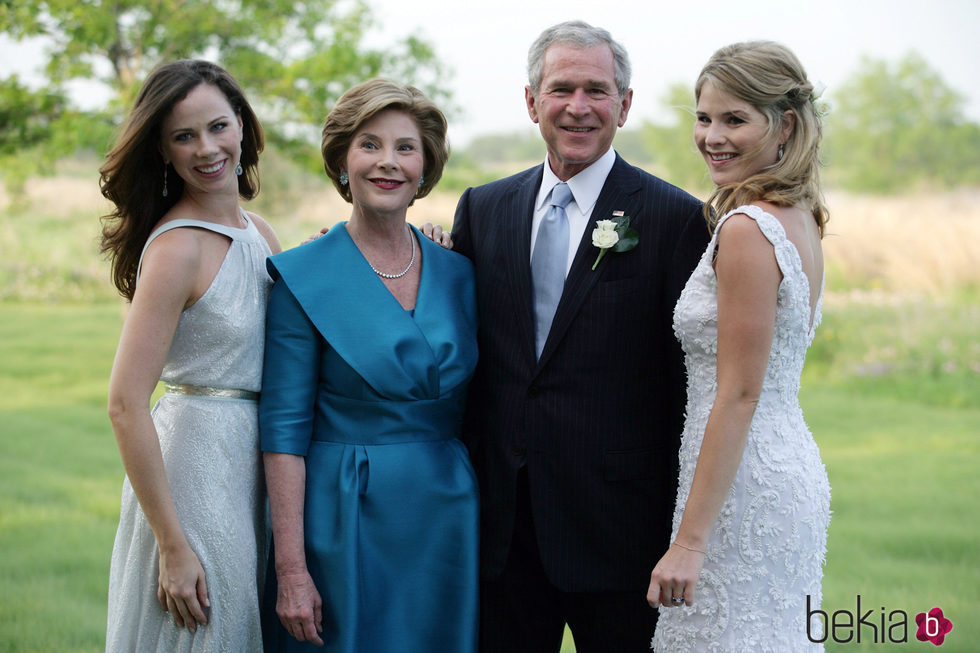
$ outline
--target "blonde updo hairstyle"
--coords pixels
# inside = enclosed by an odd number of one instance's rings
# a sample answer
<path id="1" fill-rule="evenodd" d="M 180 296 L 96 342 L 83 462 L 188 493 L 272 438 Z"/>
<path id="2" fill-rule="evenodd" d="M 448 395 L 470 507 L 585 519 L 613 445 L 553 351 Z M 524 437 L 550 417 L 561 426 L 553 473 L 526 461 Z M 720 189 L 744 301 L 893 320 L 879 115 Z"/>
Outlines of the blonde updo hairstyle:
<path id="1" fill-rule="evenodd" d="M 446 118 L 436 105 L 417 88 L 380 78 L 375 78 L 353 87 L 342 96 L 329 114 L 323 127 L 321 149 L 325 171 L 342 197 L 348 202 L 352 202 L 350 187 L 340 183 L 340 176 L 344 169 L 349 148 L 355 134 L 367 122 L 383 111 L 391 109 L 404 112 L 413 119 L 419 130 L 422 142 L 424 183 L 415 194 L 416 198 L 425 197 L 435 186 L 441 177 L 449 155 Z"/>
<path id="2" fill-rule="evenodd" d="M 702 69 L 695 86 L 695 99 L 699 100 L 704 85 L 709 82 L 716 88 L 752 105 L 769 119 L 768 132 L 759 149 L 778 136 L 787 110 L 795 114 L 795 125 L 784 146 L 782 158 L 745 180 L 717 187 L 706 203 L 705 216 L 712 231 L 717 219 L 739 206 L 756 201 L 767 201 L 782 206 L 802 205 L 811 211 L 822 237 L 828 216 L 819 181 L 819 146 L 822 136 L 821 112 L 817 109 L 813 85 L 808 81 L 804 68 L 792 51 L 780 44 L 768 41 L 754 41 L 733 44 L 719 49 Z"/>

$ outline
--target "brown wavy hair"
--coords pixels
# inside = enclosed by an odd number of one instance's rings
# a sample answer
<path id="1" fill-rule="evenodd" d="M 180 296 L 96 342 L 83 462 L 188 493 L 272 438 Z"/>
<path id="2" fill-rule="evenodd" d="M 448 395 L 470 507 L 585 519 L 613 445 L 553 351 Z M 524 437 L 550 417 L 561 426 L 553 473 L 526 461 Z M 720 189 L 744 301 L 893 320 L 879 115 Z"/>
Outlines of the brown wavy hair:
<path id="1" fill-rule="evenodd" d="M 783 156 L 773 164 L 745 180 L 717 187 L 705 204 L 705 216 L 712 231 L 718 219 L 734 208 L 756 201 L 767 201 L 782 206 L 803 205 L 811 211 L 822 237 L 829 214 L 822 195 L 819 177 L 819 147 L 822 136 L 822 118 L 817 106 L 814 88 L 798 58 L 785 46 L 769 41 L 754 41 L 733 44 L 719 49 L 702 69 L 695 86 L 695 98 L 699 101 L 703 85 L 710 81 L 714 87 L 752 105 L 769 119 L 769 131 L 760 148 L 780 130 L 785 110 L 795 113 L 795 126 L 784 146 Z"/>
<path id="2" fill-rule="evenodd" d="M 216 64 L 201 60 L 181 60 L 160 65 L 147 77 L 113 147 L 100 170 L 101 193 L 114 204 L 114 209 L 102 218 L 102 236 L 100 250 L 111 262 L 112 281 L 122 296 L 131 301 L 134 295 L 139 262 L 143 247 L 156 224 L 181 197 L 185 183 L 169 164 L 165 163 L 161 151 L 161 125 L 175 106 L 200 84 L 210 84 L 219 89 L 242 121 L 243 136 L 241 159 L 243 174 L 238 177 L 239 196 L 250 200 L 259 193 L 258 155 L 264 148 L 263 130 L 242 89 L 230 74 Z M 165 170 L 167 174 L 168 196 L 162 195 Z"/>
<path id="3" fill-rule="evenodd" d="M 362 125 L 384 110 L 393 109 L 402 111 L 411 117 L 418 127 L 422 141 L 424 183 L 415 194 L 416 198 L 425 197 L 435 186 L 441 177 L 449 155 L 446 118 L 434 103 L 417 88 L 400 84 L 386 79 L 376 78 L 357 85 L 347 91 L 338 101 L 327 117 L 322 132 L 321 150 L 325 171 L 342 197 L 350 203 L 352 198 L 349 186 L 341 184 L 339 180 L 352 139 Z"/>

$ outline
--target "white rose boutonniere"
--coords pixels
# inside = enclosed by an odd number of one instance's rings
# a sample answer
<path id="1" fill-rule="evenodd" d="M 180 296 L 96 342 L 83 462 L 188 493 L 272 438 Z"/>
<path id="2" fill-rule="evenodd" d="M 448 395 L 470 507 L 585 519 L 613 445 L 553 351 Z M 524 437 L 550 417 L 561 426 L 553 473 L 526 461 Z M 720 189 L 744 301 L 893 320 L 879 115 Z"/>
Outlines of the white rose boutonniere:
<path id="1" fill-rule="evenodd" d="M 619 234 L 615 231 L 616 223 L 611 220 L 600 220 L 596 222 L 597 228 L 593 231 L 592 238 L 593 245 L 601 249 L 608 249 L 614 246 L 619 240 Z"/>
<path id="2" fill-rule="evenodd" d="M 592 231 L 592 244 L 600 250 L 592 267 L 593 271 L 608 251 L 621 252 L 629 251 L 637 245 L 639 238 L 638 232 L 630 227 L 630 217 L 623 215 L 623 211 L 614 211 L 612 219 L 596 221 L 597 228 Z"/>

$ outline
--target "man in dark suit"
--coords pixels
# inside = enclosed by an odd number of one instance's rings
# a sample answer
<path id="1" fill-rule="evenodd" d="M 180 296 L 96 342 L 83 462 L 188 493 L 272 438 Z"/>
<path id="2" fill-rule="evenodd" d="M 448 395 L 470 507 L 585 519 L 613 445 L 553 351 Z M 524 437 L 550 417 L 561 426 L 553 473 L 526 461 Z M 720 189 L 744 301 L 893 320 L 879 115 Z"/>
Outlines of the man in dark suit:
<path id="1" fill-rule="evenodd" d="M 452 235 L 456 249 L 475 263 L 480 321 L 480 358 L 463 426 L 481 487 L 482 519 L 481 649 L 487 653 L 558 652 L 566 622 L 572 630 L 578 653 L 647 651 L 657 618 L 644 599 L 651 570 L 668 545 L 676 489 L 677 457 L 686 386 L 682 354 L 672 331 L 673 305 L 709 239 L 698 199 L 628 164 L 610 147 L 617 128 L 625 123 L 632 99 L 628 54 L 607 32 L 577 21 L 548 28 L 530 48 L 526 100 L 531 119 L 538 124 L 548 150 L 544 165 L 465 192 L 458 205 Z M 538 304 L 546 295 L 531 253 L 553 236 L 539 236 L 560 182 L 566 182 L 572 196 L 564 208 L 567 240 L 555 248 L 562 264 L 553 317 Z M 593 269 L 600 250 L 592 244 L 592 224 L 619 216 L 629 217 L 639 240 L 631 251 L 608 251 Z"/>

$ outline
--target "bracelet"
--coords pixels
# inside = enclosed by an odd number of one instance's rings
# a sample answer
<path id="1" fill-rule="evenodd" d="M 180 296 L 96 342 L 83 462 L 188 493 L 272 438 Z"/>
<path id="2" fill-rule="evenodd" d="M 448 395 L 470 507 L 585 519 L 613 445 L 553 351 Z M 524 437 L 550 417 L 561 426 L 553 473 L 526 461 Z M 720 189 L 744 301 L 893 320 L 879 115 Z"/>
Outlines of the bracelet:
<path id="1" fill-rule="evenodd" d="M 699 553 L 706 556 L 706 551 L 686 546 L 680 543 L 675 540 L 673 544 L 689 551 Z"/>

